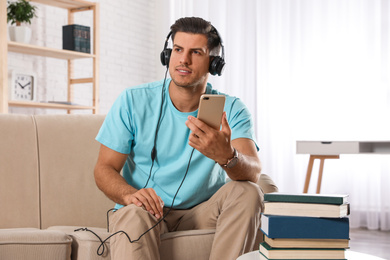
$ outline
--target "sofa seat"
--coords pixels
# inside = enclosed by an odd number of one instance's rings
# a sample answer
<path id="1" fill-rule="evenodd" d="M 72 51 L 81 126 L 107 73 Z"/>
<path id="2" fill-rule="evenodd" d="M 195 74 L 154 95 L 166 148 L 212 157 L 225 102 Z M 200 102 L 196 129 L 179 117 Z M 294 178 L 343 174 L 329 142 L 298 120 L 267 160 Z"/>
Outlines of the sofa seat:
<path id="1" fill-rule="evenodd" d="M 199 260 L 203 260 L 209 259 L 209 257 L 215 233 L 215 229 L 210 229 L 206 230 L 194 230 L 169 232 L 161 235 L 160 257 L 164 260 L 191 260 L 195 259 Z M 74 260 L 78 259 L 99 260 L 103 259 L 107 260 L 111 259 L 109 254 L 110 248 L 109 238 L 105 243 L 103 252 L 103 247 L 98 248 L 101 244 L 101 240 L 104 241 L 111 233 L 108 232 L 106 228 L 86 227 L 95 233 L 83 230 L 84 227 L 76 226 L 53 226 L 47 229 L 50 230 L 57 230 L 65 233 L 71 237 L 73 241 L 72 246 L 72 259 Z M 258 184 L 260 187 L 263 193 L 268 193 L 278 191 L 277 187 L 269 176 L 265 174 L 261 174 Z M 259 231 L 257 235 L 254 250 L 258 247 L 259 243 L 263 241 L 262 233 Z"/>
<path id="2" fill-rule="evenodd" d="M 63 232 L 55 230 L 42 230 L 34 228 L 13 228 L 11 229 L 0 229 L 0 258 L 6 260 L 23 260 L 27 259 L 32 260 L 71 260 L 71 250 L 72 238 Z"/>

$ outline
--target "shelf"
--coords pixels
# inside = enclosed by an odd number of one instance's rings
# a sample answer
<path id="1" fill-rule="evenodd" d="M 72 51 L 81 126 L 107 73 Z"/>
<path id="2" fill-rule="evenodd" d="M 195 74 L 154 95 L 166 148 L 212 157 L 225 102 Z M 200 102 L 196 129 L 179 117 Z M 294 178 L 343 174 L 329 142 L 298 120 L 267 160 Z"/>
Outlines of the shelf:
<path id="1" fill-rule="evenodd" d="M 70 9 L 83 9 L 88 8 L 94 5 L 95 5 L 95 3 L 79 0 L 76 1 L 72 0 L 59 0 L 55 1 L 51 0 L 31 0 L 29 1 L 39 3 L 41 4 L 48 5 L 61 8 Z"/>
<path id="2" fill-rule="evenodd" d="M 7 29 L 7 0 L 0 0 L 0 113 L 8 113 L 10 107 L 21 107 L 49 109 L 64 109 L 69 111 L 77 109 L 92 110 L 93 114 L 99 114 L 99 72 L 100 32 L 99 28 L 100 7 L 99 3 L 82 0 L 28 0 L 30 1 L 39 4 L 66 9 L 68 15 L 67 24 L 74 24 L 74 17 L 76 13 L 86 11 L 92 11 L 92 19 L 91 34 L 94 36 L 91 43 L 93 54 L 41 46 L 16 42 L 8 40 Z M 18 101 L 8 100 L 9 93 L 8 74 L 8 53 L 16 53 L 67 60 L 67 100 L 73 101 L 74 97 L 73 84 L 83 84 L 87 83 L 92 85 L 92 98 L 90 106 L 76 105 L 64 103 L 47 103 Z M 92 76 L 88 78 L 74 78 L 75 71 L 74 66 L 78 59 L 92 59 Z"/>
<path id="3" fill-rule="evenodd" d="M 88 110 L 88 109 L 92 110 L 96 108 L 92 106 L 73 105 L 69 105 L 56 103 L 37 102 L 17 101 L 10 101 L 8 102 L 9 106 L 23 107 L 38 108 L 42 108 L 49 109 L 47 108 L 56 109 L 65 109 L 69 110 L 82 109 Z"/>
<path id="4" fill-rule="evenodd" d="M 86 53 L 67 50 L 56 49 L 54 48 L 44 47 L 28 44 L 21 43 L 10 41 L 8 43 L 8 51 L 13 52 L 27 54 L 31 55 L 42 56 L 60 59 L 64 59 L 66 60 L 71 59 L 94 58 L 95 56 L 96 55 Z"/>

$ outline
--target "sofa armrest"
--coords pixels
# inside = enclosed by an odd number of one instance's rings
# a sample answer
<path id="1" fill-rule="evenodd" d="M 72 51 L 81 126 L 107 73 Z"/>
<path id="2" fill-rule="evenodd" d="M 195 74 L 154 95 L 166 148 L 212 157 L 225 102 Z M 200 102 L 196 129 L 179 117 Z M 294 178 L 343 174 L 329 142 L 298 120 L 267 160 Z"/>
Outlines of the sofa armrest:
<path id="1" fill-rule="evenodd" d="M 54 259 L 63 260 L 71 260 L 71 250 L 72 238 L 63 232 L 54 230 L 41 230 L 33 228 L 16 228 L 14 229 L 0 229 L 0 259 L 19 259 L 42 260 L 50 260 Z"/>

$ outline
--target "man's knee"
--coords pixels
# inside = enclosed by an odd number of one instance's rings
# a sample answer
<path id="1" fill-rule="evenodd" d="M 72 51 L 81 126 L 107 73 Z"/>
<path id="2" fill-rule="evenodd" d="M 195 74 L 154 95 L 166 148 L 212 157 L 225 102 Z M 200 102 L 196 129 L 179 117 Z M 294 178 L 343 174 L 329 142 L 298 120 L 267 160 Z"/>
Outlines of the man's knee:
<path id="1" fill-rule="evenodd" d="M 157 219 L 151 214 L 142 208 L 134 205 L 129 205 L 118 210 L 110 217 L 110 225 L 112 228 L 111 233 L 118 232 L 117 234 L 112 237 L 110 241 L 111 259 L 158 259 L 160 240 L 160 225 L 155 226 Z"/>
<path id="2" fill-rule="evenodd" d="M 253 206 L 258 206 L 262 207 L 263 202 L 263 198 L 264 196 L 259 186 L 255 183 L 248 181 L 230 181 L 230 182 L 226 184 L 227 192 L 232 195 L 237 197 L 235 199 L 240 201 L 249 207 L 252 203 Z"/>
<path id="3" fill-rule="evenodd" d="M 226 184 L 226 186 L 231 190 L 239 190 L 244 191 L 243 194 L 248 196 L 251 197 L 263 196 L 263 194 L 260 188 L 257 184 L 250 181 L 231 181 Z"/>
<path id="4" fill-rule="evenodd" d="M 149 227 L 155 223 L 155 220 L 153 216 L 141 207 L 131 204 L 120 209 L 115 212 L 110 218 L 110 225 L 114 231 L 123 230 L 136 230 L 137 228 L 144 227 L 144 228 Z"/>

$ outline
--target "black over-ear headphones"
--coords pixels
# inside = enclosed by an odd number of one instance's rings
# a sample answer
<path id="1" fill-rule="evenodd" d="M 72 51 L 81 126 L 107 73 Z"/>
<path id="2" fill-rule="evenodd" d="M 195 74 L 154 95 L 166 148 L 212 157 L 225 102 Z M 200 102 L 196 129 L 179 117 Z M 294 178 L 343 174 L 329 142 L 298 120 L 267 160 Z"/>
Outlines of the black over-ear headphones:
<path id="1" fill-rule="evenodd" d="M 160 55 L 160 59 L 163 66 L 167 66 L 167 68 L 169 67 L 170 55 L 171 57 L 172 50 L 171 48 L 167 48 L 168 44 L 169 37 L 172 35 L 172 31 L 170 31 L 166 38 L 165 45 L 164 43 L 164 48 Z"/>
<path id="2" fill-rule="evenodd" d="M 220 41 L 220 43 L 222 50 L 222 56 L 215 56 L 210 63 L 209 67 L 209 71 L 211 75 L 216 75 L 221 76 L 222 73 L 225 65 L 224 56 L 224 47 L 222 41 L 222 39 L 219 34 L 215 27 L 213 27 L 213 29 L 217 35 Z M 163 66 L 165 66 L 169 67 L 170 55 L 171 57 L 172 50 L 171 48 L 167 48 L 169 39 L 172 34 L 172 31 L 170 31 L 166 38 L 165 45 L 164 43 L 164 48 L 160 55 L 160 59 Z"/>

